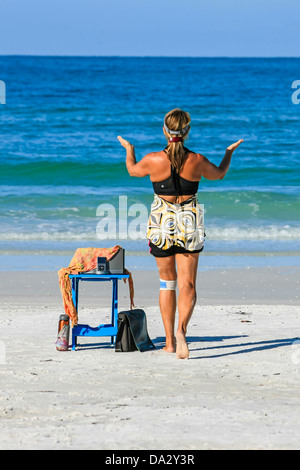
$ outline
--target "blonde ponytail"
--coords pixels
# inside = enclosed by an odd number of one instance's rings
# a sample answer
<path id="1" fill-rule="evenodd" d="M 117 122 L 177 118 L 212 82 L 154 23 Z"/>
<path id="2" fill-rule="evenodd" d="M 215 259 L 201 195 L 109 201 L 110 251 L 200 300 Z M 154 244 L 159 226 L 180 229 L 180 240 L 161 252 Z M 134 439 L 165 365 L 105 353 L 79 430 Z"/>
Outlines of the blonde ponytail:
<path id="1" fill-rule="evenodd" d="M 181 171 L 187 155 L 183 144 L 188 135 L 191 121 L 189 113 L 185 112 L 178 108 L 177 108 L 166 114 L 164 122 L 164 132 L 165 136 L 168 141 L 166 152 L 171 163 L 178 173 Z M 170 142 L 170 139 L 175 136 L 183 139 L 180 141 Z"/>

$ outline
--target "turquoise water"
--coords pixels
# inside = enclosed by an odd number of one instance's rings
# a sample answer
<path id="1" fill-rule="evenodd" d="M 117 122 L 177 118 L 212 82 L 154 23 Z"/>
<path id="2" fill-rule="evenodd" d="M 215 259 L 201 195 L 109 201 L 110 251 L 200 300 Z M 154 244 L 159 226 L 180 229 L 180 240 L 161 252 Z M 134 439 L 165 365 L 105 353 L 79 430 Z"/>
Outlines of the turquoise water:
<path id="1" fill-rule="evenodd" d="M 117 140 L 118 134 L 134 143 L 138 160 L 146 153 L 164 148 L 165 142 L 162 132 L 163 116 L 172 108 L 181 107 L 191 113 L 192 127 L 187 147 L 203 154 L 216 164 L 220 162 L 228 145 L 240 138 L 245 140 L 234 155 L 231 168 L 223 181 L 201 180 L 197 199 L 205 206 L 206 252 L 251 254 L 276 252 L 280 256 L 293 253 L 297 260 L 300 252 L 300 194 L 300 107 L 292 103 L 292 82 L 299 78 L 300 59 L 232 59 L 152 58 L 8 57 L 0 56 L 0 79 L 6 82 L 6 105 L 0 105 L 0 253 L 4 256 L 15 253 L 70 253 L 79 246 L 108 246 L 120 244 L 129 252 L 144 253 L 148 250 L 146 239 L 121 239 L 118 232 L 120 196 L 126 196 L 128 212 L 137 203 L 149 210 L 152 199 L 152 188 L 148 178 L 139 179 L 128 177 L 125 165 L 125 152 Z M 106 240 L 99 240 L 97 226 L 102 217 L 96 214 L 98 206 L 107 202 L 115 208 L 117 220 L 116 237 L 111 230 Z M 135 220 L 139 213 L 127 215 L 127 224 Z"/>

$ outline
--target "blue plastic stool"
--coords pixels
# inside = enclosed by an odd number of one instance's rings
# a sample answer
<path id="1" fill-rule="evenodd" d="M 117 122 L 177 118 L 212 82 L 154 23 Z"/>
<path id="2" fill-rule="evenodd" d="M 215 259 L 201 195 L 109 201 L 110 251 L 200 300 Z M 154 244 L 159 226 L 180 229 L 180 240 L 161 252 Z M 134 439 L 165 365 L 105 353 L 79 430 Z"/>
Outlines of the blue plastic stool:
<path id="1" fill-rule="evenodd" d="M 72 297 L 74 305 L 78 314 L 78 303 L 79 281 L 112 281 L 112 295 L 111 318 L 111 324 L 101 324 L 97 327 L 92 327 L 86 324 L 78 324 L 72 328 L 72 350 L 74 351 L 77 345 L 77 336 L 92 337 L 96 337 L 111 336 L 111 344 L 114 344 L 114 338 L 117 334 L 118 328 L 118 280 L 129 278 L 129 274 L 79 274 L 77 275 L 69 275 L 72 286 Z"/>

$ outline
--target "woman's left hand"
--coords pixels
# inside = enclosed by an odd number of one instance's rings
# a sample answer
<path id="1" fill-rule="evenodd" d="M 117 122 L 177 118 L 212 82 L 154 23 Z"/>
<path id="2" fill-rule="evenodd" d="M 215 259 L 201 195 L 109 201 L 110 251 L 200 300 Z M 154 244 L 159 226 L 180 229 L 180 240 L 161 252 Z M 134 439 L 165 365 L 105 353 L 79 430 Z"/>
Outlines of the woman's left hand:
<path id="1" fill-rule="evenodd" d="M 227 150 L 232 152 L 237 149 L 240 144 L 245 140 L 241 139 L 236 142 L 232 144 L 228 147 L 227 146 Z"/>
<path id="2" fill-rule="evenodd" d="M 122 146 L 126 149 L 133 148 L 133 146 L 134 145 L 130 144 L 130 142 L 124 139 L 120 136 L 117 137 Z"/>

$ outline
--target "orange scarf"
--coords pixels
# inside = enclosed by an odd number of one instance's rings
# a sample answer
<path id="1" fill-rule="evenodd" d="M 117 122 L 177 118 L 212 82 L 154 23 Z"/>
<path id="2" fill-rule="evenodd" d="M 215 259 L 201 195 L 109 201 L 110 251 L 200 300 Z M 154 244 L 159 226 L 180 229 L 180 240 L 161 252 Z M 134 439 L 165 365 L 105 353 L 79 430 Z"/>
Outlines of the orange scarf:
<path id="1" fill-rule="evenodd" d="M 62 294 L 65 313 L 69 316 L 72 321 L 72 327 L 78 324 L 78 315 L 73 302 L 72 295 L 72 289 L 69 274 L 77 274 L 95 269 L 97 266 L 97 257 L 105 257 L 109 260 L 118 252 L 121 247 L 117 245 L 111 248 L 78 248 L 75 253 L 68 267 L 69 268 L 63 268 L 58 271 L 59 283 Z M 134 291 L 132 275 L 127 269 L 124 269 L 124 273 L 129 275 L 130 308 L 134 308 Z M 123 282 L 127 282 L 125 278 Z"/>

